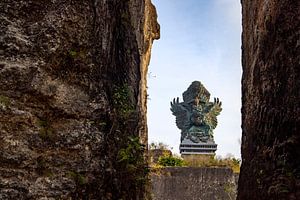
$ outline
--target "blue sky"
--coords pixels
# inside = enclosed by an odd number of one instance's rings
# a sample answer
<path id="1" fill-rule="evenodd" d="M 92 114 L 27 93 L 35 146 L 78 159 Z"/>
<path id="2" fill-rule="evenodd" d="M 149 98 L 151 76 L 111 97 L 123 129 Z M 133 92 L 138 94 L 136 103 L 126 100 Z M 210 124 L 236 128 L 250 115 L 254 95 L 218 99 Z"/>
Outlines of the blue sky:
<path id="1" fill-rule="evenodd" d="M 213 97 L 219 97 L 222 102 L 223 110 L 218 118 L 218 126 L 214 131 L 215 141 L 218 145 L 217 155 L 226 156 L 228 153 L 240 158 L 241 116 L 240 112 L 241 106 L 241 40 L 241 9 L 239 0 L 152 0 L 157 9 L 158 15 L 158 20 L 161 26 L 161 39 L 154 42 L 148 76 L 148 91 L 150 100 L 148 102 L 148 116 L 149 142 L 163 142 L 172 147 L 174 153 L 179 153 L 180 131 L 175 124 L 175 116 L 172 115 L 170 109 L 170 101 L 174 98 L 179 96 L 182 101 L 182 94 L 193 80 L 200 80 L 211 93 L 211 101 L 213 101 Z"/>

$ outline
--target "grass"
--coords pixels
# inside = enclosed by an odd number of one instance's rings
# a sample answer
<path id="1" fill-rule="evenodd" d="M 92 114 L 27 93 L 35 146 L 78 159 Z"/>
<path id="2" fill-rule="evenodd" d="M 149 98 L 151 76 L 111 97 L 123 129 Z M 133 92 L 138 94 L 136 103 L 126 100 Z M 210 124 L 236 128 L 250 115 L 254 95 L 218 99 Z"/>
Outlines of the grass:
<path id="1" fill-rule="evenodd" d="M 196 167 L 227 167 L 232 169 L 234 173 L 239 173 L 240 171 L 240 160 L 231 157 L 227 158 L 215 158 L 215 156 L 191 155 L 184 159 L 187 164 L 187 166 Z"/>

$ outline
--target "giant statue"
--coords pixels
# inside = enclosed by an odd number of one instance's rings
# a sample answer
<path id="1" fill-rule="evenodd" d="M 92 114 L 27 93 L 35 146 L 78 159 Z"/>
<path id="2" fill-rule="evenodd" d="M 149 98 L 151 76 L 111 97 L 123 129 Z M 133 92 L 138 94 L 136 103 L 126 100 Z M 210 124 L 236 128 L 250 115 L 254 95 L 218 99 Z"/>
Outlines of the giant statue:
<path id="1" fill-rule="evenodd" d="M 209 102 L 210 98 L 210 94 L 206 88 L 198 81 L 194 81 L 183 94 L 183 102 L 179 102 L 179 98 L 174 98 L 171 104 L 171 108 L 172 114 L 176 116 L 176 123 L 177 127 L 181 130 L 181 143 L 184 140 L 188 140 L 194 143 L 214 143 L 213 130 L 217 125 L 217 115 L 219 115 L 222 109 L 221 107 L 221 103 L 218 98 L 214 98 L 214 102 Z"/>

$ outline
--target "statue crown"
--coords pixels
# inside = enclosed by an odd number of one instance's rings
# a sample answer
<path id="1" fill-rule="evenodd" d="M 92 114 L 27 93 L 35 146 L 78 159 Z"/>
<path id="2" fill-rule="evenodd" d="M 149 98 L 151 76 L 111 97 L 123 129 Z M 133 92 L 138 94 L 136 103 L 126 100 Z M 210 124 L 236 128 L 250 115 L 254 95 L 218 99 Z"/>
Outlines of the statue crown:
<path id="1" fill-rule="evenodd" d="M 210 98 L 210 94 L 206 88 L 202 85 L 200 81 L 194 81 L 183 94 L 183 98 L 184 102 L 189 103 L 194 102 L 197 96 L 199 98 L 200 102 L 208 102 Z"/>

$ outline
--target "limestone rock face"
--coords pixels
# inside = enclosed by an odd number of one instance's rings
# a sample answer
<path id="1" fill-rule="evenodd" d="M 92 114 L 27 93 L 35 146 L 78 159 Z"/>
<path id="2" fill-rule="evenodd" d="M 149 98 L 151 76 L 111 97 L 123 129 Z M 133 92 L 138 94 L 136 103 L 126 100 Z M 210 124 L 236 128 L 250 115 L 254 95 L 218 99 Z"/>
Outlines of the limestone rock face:
<path id="1" fill-rule="evenodd" d="M 0 4 L 0 146 L 0 199 L 105 199 L 136 199 L 143 196 L 140 189 L 133 183 L 129 183 L 124 168 L 119 167 L 118 154 L 120 149 L 125 148 L 128 136 L 140 137 L 142 142 L 147 143 L 146 108 L 146 75 L 150 57 L 152 41 L 159 38 L 159 26 L 156 21 L 157 15 L 154 7 L 149 0 L 93 0 L 89 1 L 75 0 L 33 0 L 29 1 L 21 0 L 16 1 L 2 0 Z"/>
<path id="2" fill-rule="evenodd" d="M 242 63 L 243 67 L 242 90 L 242 128 L 243 132 L 242 141 L 242 164 L 239 182 L 238 195 L 238 200 L 267 199 L 287 199 L 292 200 L 300 199 L 300 126 L 300 6 L 299 1 L 293 0 L 271 0 L 267 1 L 263 0 L 242 0 L 243 25 L 242 44 Z"/>

